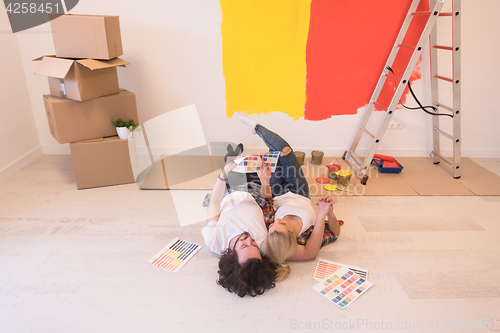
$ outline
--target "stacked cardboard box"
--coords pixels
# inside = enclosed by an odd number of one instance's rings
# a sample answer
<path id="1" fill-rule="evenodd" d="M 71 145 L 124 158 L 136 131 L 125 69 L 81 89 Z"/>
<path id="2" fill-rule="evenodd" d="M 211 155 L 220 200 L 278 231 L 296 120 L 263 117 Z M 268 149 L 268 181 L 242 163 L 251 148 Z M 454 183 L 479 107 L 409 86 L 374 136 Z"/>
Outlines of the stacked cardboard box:
<path id="1" fill-rule="evenodd" d="M 44 56 L 34 60 L 40 61 L 35 74 L 48 76 L 50 95 L 43 96 L 51 135 L 60 143 L 70 143 L 71 152 L 77 187 L 79 189 L 130 183 L 134 182 L 129 156 L 128 141 L 119 139 L 115 128 L 111 123 L 112 118 L 127 121 L 132 118 L 138 124 L 138 118 L 135 94 L 119 88 L 117 68 L 130 64 L 119 57 L 123 54 L 118 16 L 79 15 L 67 14 L 52 20 L 51 26 L 56 55 Z"/>

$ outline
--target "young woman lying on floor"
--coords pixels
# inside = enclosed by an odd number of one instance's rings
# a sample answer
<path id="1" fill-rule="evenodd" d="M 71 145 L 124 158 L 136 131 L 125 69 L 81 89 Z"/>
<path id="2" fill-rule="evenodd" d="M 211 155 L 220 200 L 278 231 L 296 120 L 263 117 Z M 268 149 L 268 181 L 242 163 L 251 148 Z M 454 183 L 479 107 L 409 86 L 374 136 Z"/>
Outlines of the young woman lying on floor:
<path id="1" fill-rule="evenodd" d="M 274 201 L 268 199 L 264 208 L 264 215 L 266 216 L 269 230 L 262 249 L 272 261 L 278 265 L 277 271 L 278 275 L 277 281 L 281 281 L 287 278 L 290 273 L 290 268 L 285 260 L 306 260 L 316 258 L 321 247 L 335 241 L 340 234 L 340 226 L 344 222 L 338 221 L 333 211 L 334 200 L 327 196 L 320 198 L 318 202 L 318 214 L 315 213 L 310 200 L 309 187 L 300 164 L 291 147 L 283 138 L 254 121 L 245 114 L 238 113 L 239 118 L 251 129 L 252 133 L 259 135 L 267 146 L 270 151 L 281 151 L 276 169 L 269 180 Z M 324 219 L 328 218 L 327 224 Z"/>

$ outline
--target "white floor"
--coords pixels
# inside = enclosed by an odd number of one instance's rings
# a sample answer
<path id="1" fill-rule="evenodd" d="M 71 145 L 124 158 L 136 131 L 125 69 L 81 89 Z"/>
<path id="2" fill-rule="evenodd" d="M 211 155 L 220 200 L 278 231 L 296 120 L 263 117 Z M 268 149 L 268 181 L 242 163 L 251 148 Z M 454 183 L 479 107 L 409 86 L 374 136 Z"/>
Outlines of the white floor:
<path id="1" fill-rule="evenodd" d="M 239 298 L 216 284 L 217 258 L 204 247 L 177 273 L 164 272 L 147 261 L 174 238 L 178 237 L 203 245 L 201 230 L 203 222 L 180 228 L 169 191 L 140 191 L 135 184 L 76 191 L 70 156 L 45 155 L 0 185 L 0 332 L 222 332 L 343 331 L 366 332 L 477 332 L 500 331 L 500 197 L 343 197 L 338 199 L 335 209 L 338 217 L 346 221 L 339 241 L 321 250 L 319 257 L 368 269 L 373 287 L 347 308 L 341 310 L 312 289 L 315 283 L 312 277 L 317 260 L 291 264 L 292 275 L 262 296 Z M 475 160 L 500 175 L 500 159 Z"/>

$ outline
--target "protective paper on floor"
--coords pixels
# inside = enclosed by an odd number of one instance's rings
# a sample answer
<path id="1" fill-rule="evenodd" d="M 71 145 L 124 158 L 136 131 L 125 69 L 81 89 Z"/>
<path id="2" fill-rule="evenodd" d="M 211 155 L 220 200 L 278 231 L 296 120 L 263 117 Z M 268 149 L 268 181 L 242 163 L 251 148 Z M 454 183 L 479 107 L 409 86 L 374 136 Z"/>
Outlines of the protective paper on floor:
<path id="1" fill-rule="evenodd" d="M 318 183 L 315 178 L 322 177 L 328 177 L 328 169 L 325 164 L 340 164 L 343 169 L 351 170 L 349 164 L 340 157 L 324 157 L 321 165 L 313 165 L 307 156 L 303 167 L 304 173 L 310 186 L 311 195 L 328 195 L 332 196 L 343 195 L 392 196 L 432 196 L 436 195 L 451 196 L 494 195 L 500 195 L 500 177 L 477 164 L 468 158 L 461 158 L 461 167 L 462 175 L 460 179 L 454 179 L 449 168 L 449 164 L 442 162 L 436 165 L 433 162 L 432 158 L 420 157 L 395 157 L 404 168 L 401 173 L 381 173 L 374 165 L 370 166 L 367 172 L 369 177 L 366 185 L 362 185 L 354 172 L 348 186 L 342 188 L 347 191 L 328 191 L 323 188 L 324 184 Z M 336 184 L 336 180 L 330 180 L 331 184 Z"/>
<path id="2" fill-rule="evenodd" d="M 145 179 L 139 184 L 141 189 L 212 189 L 221 171 L 225 164 L 224 160 L 224 156 L 227 152 L 227 148 L 228 144 L 235 145 L 228 142 L 211 142 L 207 145 L 193 148 L 174 155 L 163 157 L 156 161 L 147 172 Z"/>
<path id="3" fill-rule="evenodd" d="M 349 169 L 349 164 L 340 158 L 324 157 L 321 165 L 311 164 L 310 157 L 306 157 L 303 167 L 304 174 L 309 184 L 311 196 L 321 196 L 328 195 L 333 197 L 341 195 L 388 196 L 431 196 L 435 195 L 460 196 L 485 195 L 500 195 L 500 177 L 475 163 L 468 158 L 462 158 L 462 176 L 459 180 L 453 178 L 447 165 L 443 162 L 438 165 L 434 165 L 431 158 L 417 157 L 396 158 L 404 167 L 403 171 L 397 174 L 383 173 L 378 172 L 375 166 L 370 167 L 369 172 L 370 177 L 366 185 L 362 185 L 356 175 L 352 175 L 349 185 L 344 187 L 337 191 L 328 191 L 323 188 L 325 184 L 319 183 L 315 180 L 319 177 L 328 177 L 328 169 L 325 164 L 339 164 L 345 169 Z M 175 188 L 192 189 L 212 189 L 217 178 L 215 174 L 211 177 L 200 178 L 195 182 L 177 184 Z M 161 166 L 150 172 L 150 177 L 163 177 Z M 140 188 L 149 188 L 146 180 Z M 337 180 L 330 180 L 330 184 L 337 184 Z M 163 189 L 167 188 L 163 185 Z"/>

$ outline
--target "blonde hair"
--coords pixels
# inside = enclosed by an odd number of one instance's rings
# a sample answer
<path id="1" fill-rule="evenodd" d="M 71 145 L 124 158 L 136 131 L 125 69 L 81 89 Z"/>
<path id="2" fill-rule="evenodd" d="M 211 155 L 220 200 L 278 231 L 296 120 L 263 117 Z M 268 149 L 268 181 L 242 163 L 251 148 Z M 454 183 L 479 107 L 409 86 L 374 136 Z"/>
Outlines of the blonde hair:
<path id="1" fill-rule="evenodd" d="M 270 259 L 274 263 L 278 264 L 277 271 L 278 276 L 276 280 L 278 283 L 284 280 L 290 275 L 290 269 L 289 265 L 285 261 L 286 259 L 293 255 L 297 247 L 297 242 L 294 234 L 291 230 L 285 233 L 276 231 L 268 235 L 263 244 L 263 249 L 265 253 Z"/>

